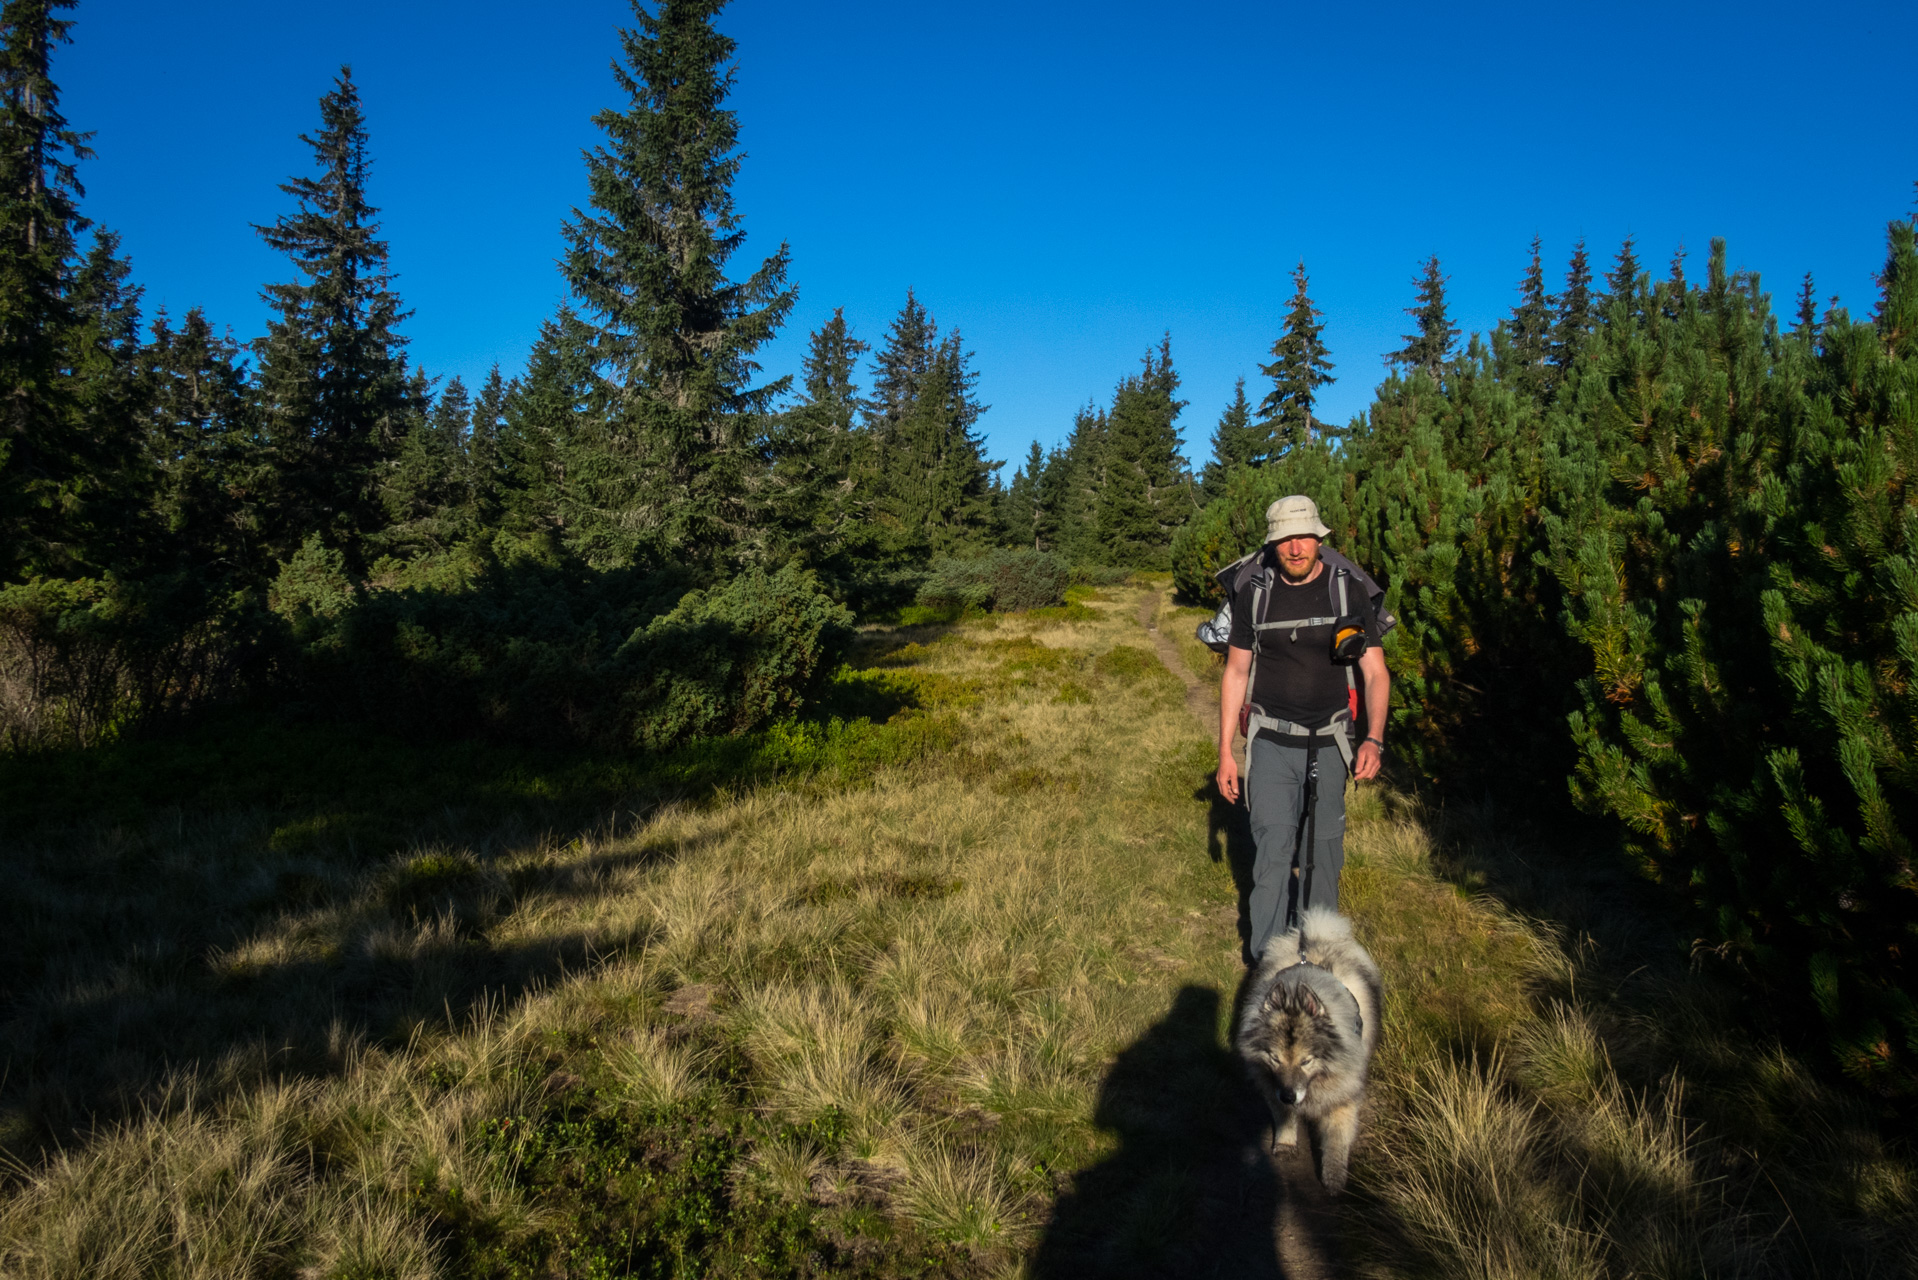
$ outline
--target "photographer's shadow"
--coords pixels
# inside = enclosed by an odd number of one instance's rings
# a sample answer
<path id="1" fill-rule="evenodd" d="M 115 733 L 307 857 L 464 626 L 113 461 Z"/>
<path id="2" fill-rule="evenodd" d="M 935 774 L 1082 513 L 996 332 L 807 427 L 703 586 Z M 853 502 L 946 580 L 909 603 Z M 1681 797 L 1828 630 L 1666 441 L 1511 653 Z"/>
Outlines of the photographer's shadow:
<path id="1" fill-rule="evenodd" d="M 1094 1122 L 1118 1139 L 1116 1151 L 1080 1175 L 1059 1202 L 1033 1259 L 1031 1275 L 1057 1280 L 1087 1276 L 1276 1278 L 1285 1275 L 1275 1238 L 1282 1190 L 1262 1146 L 1269 1120 L 1231 1051 L 1221 1041 L 1220 992 L 1189 984 L 1180 990 L 1170 1010 L 1117 1058 L 1099 1093 Z"/>

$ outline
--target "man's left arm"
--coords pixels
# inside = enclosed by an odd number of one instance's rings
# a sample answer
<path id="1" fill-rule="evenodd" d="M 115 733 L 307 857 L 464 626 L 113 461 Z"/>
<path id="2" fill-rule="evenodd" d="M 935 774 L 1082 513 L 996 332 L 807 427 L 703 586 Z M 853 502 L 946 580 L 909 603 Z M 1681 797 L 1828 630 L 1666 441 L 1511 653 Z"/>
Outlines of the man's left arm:
<path id="1" fill-rule="evenodd" d="M 1359 661 L 1363 682 L 1368 738 L 1356 749 L 1353 773 L 1356 779 L 1365 780 L 1378 776 L 1382 763 L 1382 744 L 1389 706 L 1390 678 L 1382 650 L 1376 643 L 1367 647 Z"/>

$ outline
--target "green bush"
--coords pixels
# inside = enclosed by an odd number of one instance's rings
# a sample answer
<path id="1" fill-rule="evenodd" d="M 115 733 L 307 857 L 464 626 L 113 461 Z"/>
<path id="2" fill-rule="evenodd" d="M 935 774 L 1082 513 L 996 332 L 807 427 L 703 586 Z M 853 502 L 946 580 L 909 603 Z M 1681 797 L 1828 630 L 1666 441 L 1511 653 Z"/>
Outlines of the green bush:
<path id="1" fill-rule="evenodd" d="M 934 608 L 980 608 L 1003 612 L 1042 608 L 1063 603 L 1065 590 L 1071 579 L 1071 569 L 1060 557 L 1028 548 L 999 550 L 971 559 L 943 557 L 934 562 L 931 574 L 918 592 L 917 603 Z"/>
<path id="2" fill-rule="evenodd" d="M 272 645 L 272 621 L 246 596 L 209 601 L 193 582 L 176 576 L 132 584 L 111 577 L 99 579 L 39 579 L 0 587 L 0 750 L 91 746 L 118 737 L 131 729 L 232 694 Z"/>
<path id="3" fill-rule="evenodd" d="M 520 742 L 662 749 L 691 738 L 735 734 L 797 710 L 838 665 L 852 617 L 823 593 L 811 573 L 787 567 L 772 575 L 754 569 L 709 589 L 686 591 L 684 580 L 529 558 L 477 562 L 464 585 L 371 590 L 331 616 L 298 608 L 293 617 L 301 653 L 297 685 L 312 707 L 414 734 L 482 733 Z"/>

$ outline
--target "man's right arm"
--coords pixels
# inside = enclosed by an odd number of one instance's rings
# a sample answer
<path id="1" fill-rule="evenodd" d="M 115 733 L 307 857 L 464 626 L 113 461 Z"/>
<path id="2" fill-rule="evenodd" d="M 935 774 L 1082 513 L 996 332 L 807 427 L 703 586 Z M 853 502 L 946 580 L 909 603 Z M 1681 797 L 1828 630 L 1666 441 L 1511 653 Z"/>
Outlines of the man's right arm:
<path id="1" fill-rule="evenodd" d="M 1221 710 L 1217 782 L 1220 793 L 1229 802 L 1238 802 L 1240 789 L 1238 765 L 1233 750 L 1240 711 L 1246 699 L 1252 653 L 1250 648 L 1228 647 L 1220 694 Z"/>

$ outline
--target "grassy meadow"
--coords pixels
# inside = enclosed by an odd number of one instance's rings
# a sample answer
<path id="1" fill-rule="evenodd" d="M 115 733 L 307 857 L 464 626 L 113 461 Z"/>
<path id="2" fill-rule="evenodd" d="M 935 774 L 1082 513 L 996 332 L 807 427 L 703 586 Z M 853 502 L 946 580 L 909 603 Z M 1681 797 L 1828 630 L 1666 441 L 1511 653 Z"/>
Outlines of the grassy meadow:
<path id="1" fill-rule="evenodd" d="M 1656 906 L 1575 833 L 1557 839 L 1488 808 L 1433 810 L 1382 787 L 1354 793 L 1345 902 L 1387 974 L 1387 1025 L 1349 1195 L 1332 1202 L 1311 1187 L 1300 1156 L 1271 1163 L 1259 1147 L 1265 1115 L 1225 1048 L 1240 976 L 1237 891 L 1249 853 L 1240 817 L 1211 791 L 1212 741 L 1139 620 L 1155 615 L 1193 677 L 1212 678 L 1211 656 L 1184 637 L 1200 611 L 1167 609 L 1162 580 L 1140 580 L 1029 613 L 869 630 L 822 716 L 644 763 L 382 742 L 334 730 L 239 721 L 159 744 L 7 765 L 0 1100 L 0 1273 L 8 1277 L 535 1277 L 860 1275 L 1896 1276 L 1913 1274 L 1918 1166 L 1864 1102 L 1793 1055 L 1740 989 L 1689 955 Z"/>

